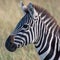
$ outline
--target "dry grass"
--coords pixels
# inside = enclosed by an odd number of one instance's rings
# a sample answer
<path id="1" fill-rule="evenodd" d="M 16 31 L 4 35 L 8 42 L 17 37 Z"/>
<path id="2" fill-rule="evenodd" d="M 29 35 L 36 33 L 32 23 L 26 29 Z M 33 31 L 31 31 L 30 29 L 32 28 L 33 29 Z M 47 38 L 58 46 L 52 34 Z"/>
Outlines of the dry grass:
<path id="1" fill-rule="evenodd" d="M 33 45 L 29 45 L 20 49 L 19 49 L 15 52 L 14 53 L 8 52 L 5 48 L 4 44 L 5 44 L 6 39 L 8 36 L 12 31 L 18 22 L 22 17 L 23 16 L 22 11 L 19 6 L 19 0 L 0 0 L 0 60 L 39 60 L 38 56 Z M 58 0 L 30 0 L 26 1 L 28 0 L 23 0 L 23 1 L 26 5 L 31 1 L 33 3 L 43 7 L 49 11 L 55 18 L 57 21 L 59 25 L 60 23 L 60 2 L 59 4 L 60 1 Z"/>

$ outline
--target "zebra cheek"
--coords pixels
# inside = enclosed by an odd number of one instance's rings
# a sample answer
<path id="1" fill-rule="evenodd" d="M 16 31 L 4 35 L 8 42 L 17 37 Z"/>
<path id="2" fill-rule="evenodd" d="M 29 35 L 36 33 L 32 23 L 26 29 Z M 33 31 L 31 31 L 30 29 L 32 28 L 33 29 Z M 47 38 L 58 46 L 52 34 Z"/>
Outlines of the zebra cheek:
<path id="1" fill-rule="evenodd" d="M 5 44 L 6 49 L 11 52 L 12 52 L 16 51 L 17 47 L 15 44 L 11 43 L 11 40 L 10 36 L 9 36 L 6 41 Z"/>

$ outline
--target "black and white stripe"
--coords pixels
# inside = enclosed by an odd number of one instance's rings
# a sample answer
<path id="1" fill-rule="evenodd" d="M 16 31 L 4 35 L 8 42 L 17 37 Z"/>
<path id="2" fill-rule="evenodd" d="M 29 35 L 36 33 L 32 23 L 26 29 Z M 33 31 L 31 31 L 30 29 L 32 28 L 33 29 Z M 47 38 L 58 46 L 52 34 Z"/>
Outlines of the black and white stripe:
<path id="1" fill-rule="evenodd" d="M 38 19 L 37 20 L 33 18 L 35 17 L 32 18 L 28 12 L 21 20 L 21 22 L 19 22 L 17 26 L 13 32 L 12 31 L 12 35 L 14 35 L 14 42 L 12 42 L 18 46 L 16 47 L 20 47 L 33 43 L 34 44 L 39 55 L 41 59 L 42 60 L 60 60 L 60 37 L 57 36 L 60 35 L 60 31 L 59 33 L 60 29 L 57 24 L 55 20 L 52 16 L 50 16 L 48 12 L 45 11 L 47 10 L 41 9 L 41 12 L 39 9 L 38 13 Z M 35 8 L 37 11 L 38 9 L 36 9 L 36 6 Z"/>
<path id="2" fill-rule="evenodd" d="M 54 18 L 50 17 L 48 19 L 47 15 L 44 15 L 42 18 L 40 15 L 40 26 L 38 27 L 42 28 L 39 30 L 42 30 L 38 33 L 42 33 L 40 35 L 40 39 L 36 44 L 35 42 L 35 46 L 39 55 L 40 55 L 41 60 L 56 60 L 57 59 L 58 60 L 60 55 L 60 51 L 58 51 L 58 42 L 59 40 L 56 34 L 59 34 L 57 33 L 58 27 L 55 21 L 54 22 Z M 44 11 L 42 14 L 43 16 Z"/>

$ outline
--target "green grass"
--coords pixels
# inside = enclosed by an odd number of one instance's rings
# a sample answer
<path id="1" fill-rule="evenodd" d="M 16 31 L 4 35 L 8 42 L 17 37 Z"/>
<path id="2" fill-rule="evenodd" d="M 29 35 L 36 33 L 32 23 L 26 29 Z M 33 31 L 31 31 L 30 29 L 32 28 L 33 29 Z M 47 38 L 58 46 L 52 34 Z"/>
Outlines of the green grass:
<path id="1" fill-rule="evenodd" d="M 22 17 L 23 15 L 22 11 L 19 6 L 19 0 L 15 0 L 17 1 L 13 0 L 9 1 L 11 0 L 0 0 L 0 60 L 39 60 L 38 54 L 37 53 L 34 47 L 34 45 L 31 45 L 25 46 L 16 50 L 16 51 L 12 53 L 6 50 L 5 46 L 5 42 L 10 33 L 12 32 L 18 22 Z M 60 2 L 59 4 L 60 1 L 58 0 L 31 0 L 31 2 L 36 4 L 42 7 L 43 7 L 48 10 L 51 14 L 51 16 L 52 14 L 57 21 L 59 25 L 60 23 Z M 27 1 L 28 0 L 23 0 L 23 2 L 27 5 L 30 1 L 29 0 Z"/>

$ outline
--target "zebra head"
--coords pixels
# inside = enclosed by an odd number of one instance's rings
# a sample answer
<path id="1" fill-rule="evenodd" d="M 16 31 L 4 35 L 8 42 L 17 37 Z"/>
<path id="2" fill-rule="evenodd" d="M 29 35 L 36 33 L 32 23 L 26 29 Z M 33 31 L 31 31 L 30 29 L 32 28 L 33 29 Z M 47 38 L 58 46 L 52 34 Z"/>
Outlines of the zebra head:
<path id="1" fill-rule="evenodd" d="M 38 36 L 37 30 L 38 32 L 37 28 L 38 30 L 37 23 L 38 19 L 37 21 L 38 18 L 39 20 L 38 13 L 35 8 L 34 8 L 32 3 L 29 3 L 27 7 L 24 7 L 23 3 L 22 5 L 21 3 L 22 8 L 25 13 L 25 15 L 20 21 L 17 25 L 15 29 L 14 30 L 7 39 L 5 45 L 8 50 L 12 52 L 14 51 L 19 47 L 21 47 L 28 44 L 33 43 L 34 43 Z"/>

